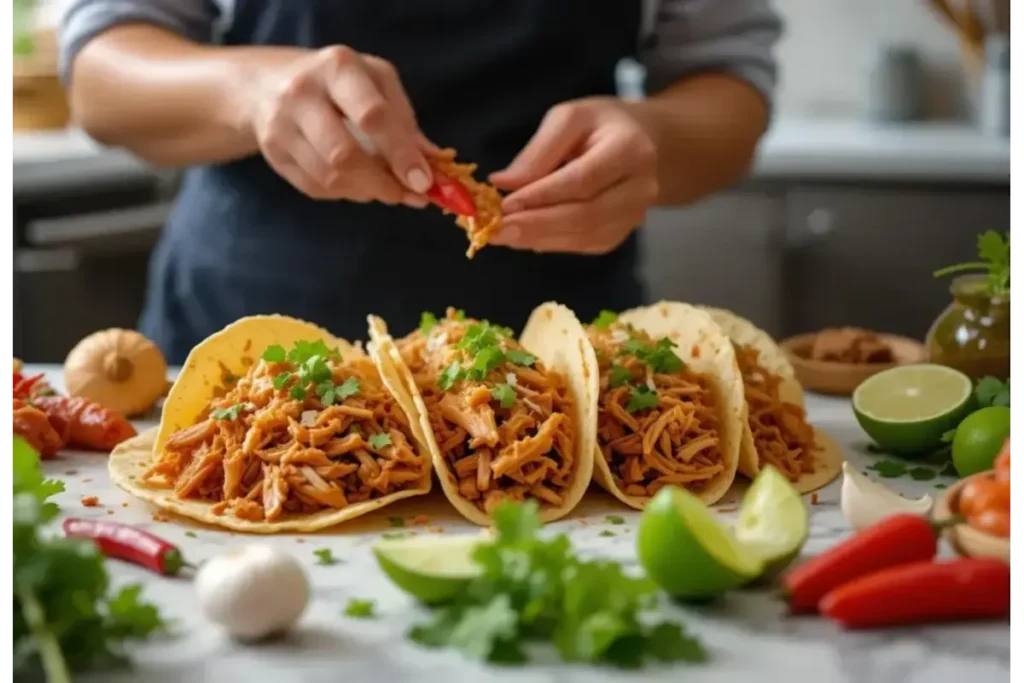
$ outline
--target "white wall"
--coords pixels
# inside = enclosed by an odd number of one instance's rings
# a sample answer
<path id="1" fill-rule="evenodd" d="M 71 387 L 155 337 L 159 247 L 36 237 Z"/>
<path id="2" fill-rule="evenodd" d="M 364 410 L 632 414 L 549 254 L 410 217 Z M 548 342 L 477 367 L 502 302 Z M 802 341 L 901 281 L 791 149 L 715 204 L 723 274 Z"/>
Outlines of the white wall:
<path id="1" fill-rule="evenodd" d="M 873 50 L 885 43 L 909 44 L 920 50 L 928 75 L 926 79 L 926 109 L 931 117 L 947 117 L 963 112 L 964 90 L 959 43 L 953 28 L 932 8 L 927 0 L 774 0 L 775 7 L 786 20 L 786 33 L 777 51 L 782 72 L 778 103 L 780 114 L 795 116 L 852 116 L 864 110 L 867 85 L 867 66 Z"/>

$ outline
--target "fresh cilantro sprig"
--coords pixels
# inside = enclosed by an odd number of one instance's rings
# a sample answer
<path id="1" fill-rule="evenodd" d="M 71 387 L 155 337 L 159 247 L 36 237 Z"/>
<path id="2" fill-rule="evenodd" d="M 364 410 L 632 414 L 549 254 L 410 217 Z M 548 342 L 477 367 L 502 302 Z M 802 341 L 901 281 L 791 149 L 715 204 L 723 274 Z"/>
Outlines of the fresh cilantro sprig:
<path id="1" fill-rule="evenodd" d="M 17 680 L 44 678 L 51 683 L 69 682 L 73 673 L 109 668 L 126 663 L 124 645 L 128 640 L 143 639 L 166 627 L 156 608 L 140 599 L 141 587 L 133 584 L 112 593 L 102 555 L 91 541 L 39 533 L 59 513 L 58 506 L 48 498 L 64 490 L 62 482 L 44 479 L 37 456 L 27 443 L 16 436 L 13 451 L 14 488 L 13 509 L 13 627 L 14 675 Z"/>
<path id="2" fill-rule="evenodd" d="M 612 324 L 618 320 L 618 315 L 616 312 L 609 310 L 602 310 L 597 317 L 593 320 L 591 324 L 598 329 L 608 329 Z"/>
<path id="3" fill-rule="evenodd" d="M 514 407 L 517 396 L 515 389 L 510 384 L 504 383 L 498 383 L 492 389 L 492 397 L 497 400 L 502 408 L 507 409 Z"/>
<path id="4" fill-rule="evenodd" d="M 210 417 L 215 420 L 222 420 L 235 421 L 243 408 L 243 404 L 237 403 L 227 408 L 222 408 L 211 411 Z"/>
<path id="5" fill-rule="evenodd" d="M 683 363 L 673 350 L 677 345 L 667 337 L 657 340 L 653 345 L 636 338 L 627 340 L 620 351 L 620 355 L 630 355 L 651 368 L 655 373 L 676 373 L 683 369 Z"/>
<path id="6" fill-rule="evenodd" d="M 308 341 L 299 339 L 288 352 L 280 345 L 269 345 L 262 355 L 263 360 L 272 363 L 293 363 L 296 369 L 292 371 L 281 371 L 273 379 L 274 388 L 281 391 L 290 385 L 289 396 L 296 400 L 306 400 L 308 393 L 308 386 L 313 385 L 315 394 L 325 407 L 342 401 L 359 393 L 360 387 L 358 378 L 350 377 L 340 384 L 335 384 L 329 361 L 339 363 L 342 359 L 339 349 L 330 349 L 323 340 Z"/>
<path id="7" fill-rule="evenodd" d="M 1010 380 L 1008 379 L 1004 382 L 993 376 L 987 376 L 980 379 L 975 388 L 975 397 L 979 407 L 1000 406 L 1010 407 Z"/>
<path id="8" fill-rule="evenodd" d="M 452 361 L 441 373 L 438 378 L 438 386 L 444 391 L 448 391 L 459 381 L 468 379 L 482 381 L 494 370 L 506 363 L 527 367 L 533 366 L 538 360 L 535 356 L 522 349 L 502 349 L 501 341 L 514 335 L 511 329 L 493 325 L 487 321 L 470 324 L 456 346 L 468 356 L 468 366 L 457 360 Z M 509 408 L 514 404 L 515 392 L 509 384 L 500 384 L 492 389 L 492 396 L 501 403 L 502 407 Z"/>
<path id="9" fill-rule="evenodd" d="M 344 610 L 344 615 L 351 618 L 376 618 L 375 607 L 375 602 L 372 600 L 367 600 L 352 598 L 348 602 Z"/>
<path id="10" fill-rule="evenodd" d="M 538 536 L 540 525 L 535 500 L 522 504 L 505 502 L 492 514 L 497 534 L 495 542 L 479 546 L 473 558 L 482 571 L 453 602 L 437 607 L 430 622 L 414 627 L 408 637 L 427 647 L 454 647 L 468 657 L 498 663 L 521 663 L 527 660 L 525 644 L 538 641 L 551 643 L 564 660 L 625 667 L 640 667 L 646 659 L 704 661 L 707 656 L 699 641 L 674 622 L 650 623 L 645 614 L 655 601 L 656 587 L 647 579 L 628 576 L 616 562 L 578 559 L 564 534 L 545 540 Z"/>
<path id="11" fill-rule="evenodd" d="M 325 547 L 323 548 L 316 549 L 312 552 L 317 559 L 317 565 L 330 566 L 335 565 L 340 563 L 340 560 L 336 558 L 330 548 Z"/>
<path id="12" fill-rule="evenodd" d="M 947 266 L 934 272 L 933 276 L 937 278 L 960 272 L 979 271 L 986 273 L 986 283 L 989 293 L 996 296 L 1004 296 L 1010 293 L 1010 232 L 1005 233 L 1005 237 L 994 230 L 989 230 L 978 236 L 977 245 L 979 260 Z"/>
<path id="13" fill-rule="evenodd" d="M 369 437 L 368 442 L 372 449 L 378 450 L 390 445 L 392 442 L 392 438 L 390 433 L 377 433 L 379 434 L 374 434 Z"/>

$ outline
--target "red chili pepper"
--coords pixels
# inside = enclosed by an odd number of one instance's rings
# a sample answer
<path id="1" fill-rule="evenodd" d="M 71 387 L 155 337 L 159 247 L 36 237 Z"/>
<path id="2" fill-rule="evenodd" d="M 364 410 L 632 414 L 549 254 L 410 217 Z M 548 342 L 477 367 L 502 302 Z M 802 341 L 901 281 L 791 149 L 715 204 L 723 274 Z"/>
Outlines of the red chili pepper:
<path id="1" fill-rule="evenodd" d="M 933 559 L 936 553 L 938 530 L 942 525 L 934 525 L 924 518 L 907 514 L 890 517 L 857 533 L 837 546 L 787 572 L 780 581 L 787 595 L 790 608 L 793 613 L 814 611 L 823 597 L 832 590 L 857 578 L 894 566 Z"/>
<path id="2" fill-rule="evenodd" d="M 995 558 L 964 558 L 944 563 L 922 562 L 894 567 L 863 577 L 844 585 L 825 596 L 821 602 L 819 611 L 848 628 L 869 628 L 979 619 L 996 619 L 1008 615 L 1010 608 L 1010 565 Z"/>
<path id="3" fill-rule="evenodd" d="M 459 181 L 434 171 L 434 184 L 427 190 L 426 195 L 428 199 L 440 207 L 459 215 L 476 216 L 476 210 L 472 197 L 466 187 Z"/>
<path id="4" fill-rule="evenodd" d="M 160 574 L 174 576 L 184 567 L 189 566 L 184 560 L 180 552 L 176 547 L 154 535 L 131 526 L 114 522 L 85 519 L 68 518 L 62 523 L 66 536 L 92 539 L 106 556 L 131 562 Z"/>
<path id="5" fill-rule="evenodd" d="M 32 388 L 36 385 L 41 383 L 45 384 L 43 372 L 26 378 L 19 373 L 14 373 L 14 398 L 29 398 L 32 392 Z"/>

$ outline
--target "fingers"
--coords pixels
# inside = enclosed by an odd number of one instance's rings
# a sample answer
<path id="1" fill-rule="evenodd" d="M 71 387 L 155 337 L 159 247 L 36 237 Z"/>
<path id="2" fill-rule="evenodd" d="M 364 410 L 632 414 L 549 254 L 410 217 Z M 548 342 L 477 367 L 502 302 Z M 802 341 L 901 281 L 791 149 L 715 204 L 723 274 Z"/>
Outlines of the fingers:
<path id="1" fill-rule="evenodd" d="M 424 193 L 431 185 L 430 169 L 420 149 L 415 129 L 409 127 L 408 114 L 401 103 L 396 106 L 376 83 L 362 57 L 349 47 L 337 46 L 324 51 L 329 63 L 325 83 L 329 96 L 342 112 L 346 116 L 371 139 L 379 152 L 386 160 L 397 178 L 415 193 Z"/>
<path id="2" fill-rule="evenodd" d="M 569 202 L 580 202 L 592 199 L 631 173 L 630 165 L 624 162 L 628 157 L 628 152 L 618 140 L 610 138 L 601 141 L 582 155 L 546 176 L 527 185 L 507 196 L 502 203 L 502 209 L 507 214 Z"/>
<path id="3" fill-rule="evenodd" d="M 657 182 L 649 178 L 631 178 L 613 186 L 592 201 L 566 203 L 523 211 L 505 217 L 502 230 L 491 239 L 493 243 L 513 248 L 544 252 L 591 254 L 603 254 L 614 250 L 643 220 L 646 207 L 657 195 Z"/>
<path id="4" fill-rule="evenodd" d="M 572 105 L 560 105 L 551 109 L 544 118 L 538 130 L 520 153 L 506 169 L 490 175 L 491 182 L 502 189 L 516 190 L 551 173 L 569 157 L 585 138 L 589 130 L 589 115 L 586 108 Z"/>

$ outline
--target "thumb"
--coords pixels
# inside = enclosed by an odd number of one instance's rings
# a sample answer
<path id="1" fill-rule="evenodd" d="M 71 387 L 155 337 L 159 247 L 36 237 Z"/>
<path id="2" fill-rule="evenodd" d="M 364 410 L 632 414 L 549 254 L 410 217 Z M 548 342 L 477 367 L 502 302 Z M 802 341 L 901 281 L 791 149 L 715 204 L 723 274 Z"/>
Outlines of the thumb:
<path id="1" fill-rule="evenodd" d="M 491 174 L 490 181 L 499 188 L 507 190 L 515 190 L 546 176 L 555 170 L 570 157 L 572 153 L 586 137 L 589 131 L 589 116 L 583 108 L 577 105 L 566 104 L 553 107 L 544 118 L 537 131 L 524 148 L 506 169 Z"/>

